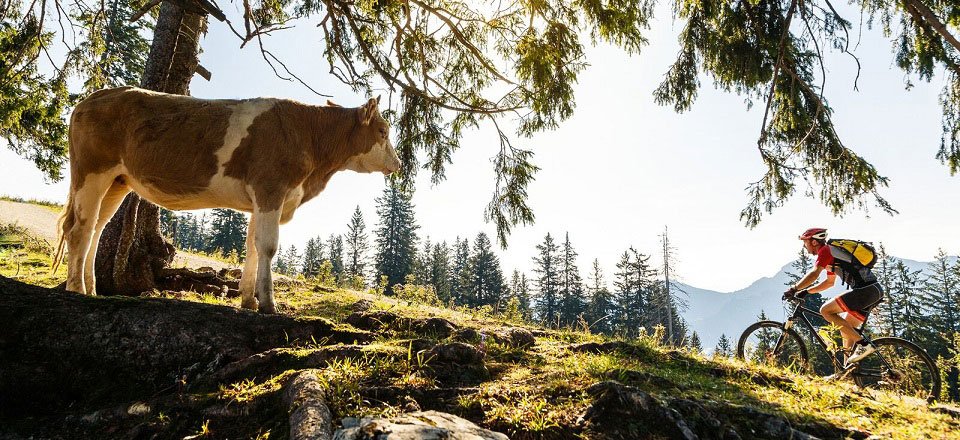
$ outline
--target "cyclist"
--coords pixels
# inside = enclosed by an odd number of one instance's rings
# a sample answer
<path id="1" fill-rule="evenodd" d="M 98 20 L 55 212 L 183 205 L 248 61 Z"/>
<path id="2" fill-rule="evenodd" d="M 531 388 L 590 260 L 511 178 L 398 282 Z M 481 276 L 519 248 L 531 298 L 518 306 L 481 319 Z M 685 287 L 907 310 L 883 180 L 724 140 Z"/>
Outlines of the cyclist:
<path id="1" fill-rule="evenodd" d="M 836 265 L 830 246 L 826 244 L 827 230 L 823 228 L 810 228 L 799 236 L 807 252 L 817 256 L 813 269 L 784 293 L 784 299 L 796 297 L 801 298 L 808 293 L 817 293 L 828 289 L 833 286 L 838 274 L 851 289 L 826 302 L 820 310 L 824 318 L 840 328 L 844 349 L 847 355 L 845 365 L 847 369 L 876 350 L 864 341 L 855 329 L 861 326 L 869 313 L 884 297 L 876 277 L 867 267 L 855 272 Z M 825 269 L 827 273 L 827 278 L 813 286 Z M 846 313 L 846 317 L 841 317 L 839 313 Z"/>

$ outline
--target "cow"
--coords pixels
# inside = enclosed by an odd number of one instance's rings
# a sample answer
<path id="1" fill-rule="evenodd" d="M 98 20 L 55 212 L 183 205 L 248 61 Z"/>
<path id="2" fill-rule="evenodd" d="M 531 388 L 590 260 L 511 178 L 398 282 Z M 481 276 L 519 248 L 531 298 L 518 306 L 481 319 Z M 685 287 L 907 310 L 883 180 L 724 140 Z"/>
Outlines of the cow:
<path id="1" fill-rule="evenodd" d="M 240 283 L 241 307 L 267 313 L 276 313 L 270 265 L 278 247 L 279 225 L 289 221 L 298 207 L 321 192 L 334 174 L 342 170 L 389 175 L 399 169 L 401 163 L 391 142 L 389 126 L 378 109 L 379 97 L 356 109 L 335 105 L 315 106 L 285 99 L 267 98 L 210 100 L 154 92 L 128 86 L 96 91 L 77 105 L 71 117 L 69 131 L 70 187 L 66 207 L 60 219 L 60 236 L 54 259 L 54 271 L 62 259 L 66 245 L 68 268 L 66 290 L 95 296 L 96 292 L 94 265 L 99 239 L 105 226 L 130 190 L 158 205 L 174 210 L 228 208 L 251 213 L 246 240 L 247 253 Z"/>

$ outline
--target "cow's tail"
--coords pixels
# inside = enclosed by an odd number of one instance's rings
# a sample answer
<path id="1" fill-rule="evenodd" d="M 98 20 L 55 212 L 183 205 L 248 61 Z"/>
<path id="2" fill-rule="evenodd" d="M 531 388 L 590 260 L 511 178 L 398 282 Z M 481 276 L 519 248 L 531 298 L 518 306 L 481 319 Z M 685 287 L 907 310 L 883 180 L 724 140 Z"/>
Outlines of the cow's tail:
<path id="1" fill-rule="evenodd" d="M 65 246 L 67 237 L 74 225 L 76 220 L 74 208 L 74 195 L 72 189 L 68 196 L 67 203 L 65 204 L 64 211 L 59 218 L 58 223 L 58 244 L 54 252 L 51 273 L 55 273 L 60 265 L 64 255 Z"/>

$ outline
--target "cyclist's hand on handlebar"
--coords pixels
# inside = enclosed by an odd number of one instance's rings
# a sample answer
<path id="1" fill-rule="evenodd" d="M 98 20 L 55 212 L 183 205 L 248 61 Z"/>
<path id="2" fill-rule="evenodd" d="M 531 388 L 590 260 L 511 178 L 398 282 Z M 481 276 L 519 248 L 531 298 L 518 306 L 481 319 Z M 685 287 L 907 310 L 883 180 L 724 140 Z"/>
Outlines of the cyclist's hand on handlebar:
<path id="1" fill-rule="evenodd" d="M 794 297 L 798 299 L 801 299 L 810 294 L 811 293 L 807 290 L 805 289 L 797 291 L 794 295 Z"/>
<path id="2" fill-rule="evenodd" d="M 786 300 L 795 299 L 795 294 L 799 291 L 794 287 L 790 287 L 789 289 L 784 292 L 782 296 L 782 300 Z"/>

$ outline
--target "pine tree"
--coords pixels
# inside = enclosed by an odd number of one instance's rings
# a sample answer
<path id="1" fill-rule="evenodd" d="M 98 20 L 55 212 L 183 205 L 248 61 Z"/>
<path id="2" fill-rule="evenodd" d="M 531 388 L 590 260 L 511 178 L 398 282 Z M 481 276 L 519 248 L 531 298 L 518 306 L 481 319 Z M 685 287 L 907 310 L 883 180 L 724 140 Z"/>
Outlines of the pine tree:
<path id="1" fill-rule="evenodd" d="M 613 318 L 614 310 L 612 294 L 607 287 L 604 278 L 598 259 L 594 259 L 590 273 L 590 284 L 588 288 L 590 299 L 585 315 L 586 320 L 590 323 L 591 330 L 599 333 L 610 334 L 613 330 Z"/>
<path id="2" fill-rule="evenodd" d="M 733 349 L 730 341 L 725 334 L 721 334 L 716 347 L 714 351 L 714 356 L 733 357 Z"/>
<path id="3" fill-rule="evenodd" d="M 920 270 L 910 270 L 901 260 L 897 260 L 893 269 L 894 273 L 893 282 L 888 293 L 891 305 L 899 310 L 900 320 L 901 336 L 911 341 L 922 344 L 927 340 L 928 332 L 925 328 L 926 324 L 926 318 L 922 302 L 921 289 Z"/>
<path id="4" fill-rule="evenodd" d="M 876 275 L 879 283 L 885 293 L 885 300 L 878 305 L 873 314 L 877 317 L 873 324 L 878 328 L 881 334 L 895 336 L 900 335 L 902 327 L 901 322 L 901 312 L 894 303 L 894 297 L 891 291 L 894 285 L 896 260 L 886 252 L 885 247 L 881 242 L 877 249 L 877 261 L 873 269 L 874 274 Z"/>
<path id="5" fill-rule="evenodd" d="M 927 323 L 928 331 L 931 335 L 931 341 L 924 348 L 931 356 L 940 360 L 944 389 L 943 394 L 945 398 L 956 401 L 960 399 L 960 358 L 955 357 L 958 351 L 957 342 L 960 338 L 960 260 L 951 265 L 947 254 L 943 249 L 939 249 L 934 261 L 930 263 L 921 285 L 923 301 L 927 306 L 930 315 Z"/>
<path id="6" fill-rule="evenodd" d="M 274 265 L 272 270 L 277 273 L 283 274 L 287 274 L 289 271 L 289 265 L 286 259 L 286 255 L 283 250 L 282 246 L 278 244 L 277 252 L 274 261 Z"/>
<path id="7" fill-rule="evenodd" d="M 432 273 L 431 273 L 433 265 L 432 261 L 433 257 L 433 244 L 429 237 L 425 238 L 420 252 L 417 252 L 414 261 L 413 273 L 418 283 L 423 284 L 431 284 Z"/>
<path id="8" fill-rule="evenodd" d="M 364 277 L 365 273 L 366 259 L 366 253 L 368 249 L 367 236 L 365 232 L 365 225 L 362 214 L 358 206 L 357 206 L 349 224 L 347 233 L 344 238 L 344 243 L 346 254 L 346 265 L 344 269 L 347 275 L 354 276 Z"/>
<path id="9" fill-rule="evenodd" d="M 302 269 L 303 276 L 310 278 L 315 277 L 319 274 L 323 259 L 323 244 L 322 239 L 318 236 L 307 241 L 303 254 Z"/>
<path id="10" fill-rule="evenodd" d="M 530 294 L 529 283 L 525 275 L 515 269 L 512 275 L 510 285 L 510 296 L 516 299 L 519 305 L 519 310 L 523 319 L 530 319 L 531 315 L 530 302 Z"/>
<path id="11" fill-rule="evenodd" d="M 561 325 L 575 325 L 585 310 L 586 306 L 586 302 L 582 279 L 576 264 L 576 260 L 577 254 L 572 245 L 569 238 L 569 233 L 566 233 L 560 264 L 560 286 L 559 294 L 560 298 L 559 311 L 559 317 Z"/>
<path id="12" fill-rule="evenodd" d="M 691 336 L 689 340 L 689 347 L 697 352 L 702 353 L 703 350 L 701 341 L 699 336 L 695 330 Z"/>
<path id="13" fill-rule="evenodd" d="M 382 196 L 376 199 L 379 222 L 379 226 L 375 232 L 376 253 L 375 262 L 378 280 L 382 274 L 387 277 L 388 292 L 394 284 L 404 283 L 406 276 L 413 273 L 416 256 L 417 226 L 415 222 L 414 207 L 412 203 L 412 194 L 401 190 L 398 183 L 392 181 L 384 190 Z M 360 213 L 358 208 L 355 218 Z"/>
<path id="14" fill-rule="evenodd" d="M 457 237 L 454 244 L 454 253 L 452 271 L 450 276 L 451 294 L 453 301 L 457 304 L 466 304 L 469 294 L 467 290 L 471 280 L 470 251 L 468 239 L 461 239 Z"/>
<path id="15" fill-rule="evenodd" d="M 960 332 L 960 279 L 954 266 L 950 264 L 949 257 L 943 249 L 939 249 L 934 261 L 929 264 L 928 270 L 921 284 L 923 302 L 927 304 L 930 312 L 929 327 L 940 336 L 931 347 L 925 347 L 932 357 L 946 356 L 954 339 L 954 335 Z"/>
<path id="16" fill-rule="evenodd" d="M 616 314 L 615 329 L 631 337 L 636 336 L 641 328 L 657 322 L 652 318 L 648 305 L 654 280 L 655 271 L 649 267 L 649 256 L 639 253 L 632 246 L 623 253 L 617 265 L 614 299 Z"/>
<path id="17" fill-rule="evenodd" d="M 209 236 L 206 240 L 208 250 L 214 252 L 219 250 L 222 255 L 226 255 L 233 251 L 240 253 L 244 251 L 247 228 L 247 220 L 244 215 L 231 209 L 222 209 L 218 208 L 212 210 L 212 216 Z"/>
<path id="18" fill-rule="evenodd" d="M 449 302 L 452 297 L 451 291 L 450 260 L 449 249 L 445 241 L 444 243 L 436 243 L 433 245 L 432 252 L 429 262 L 430 266 L 429 275 L 429 284 L 433 285 L 437 294 L 439 299 L 445 303 Z"/>
<path id="19" fill-rule="evenodd" d="M 285 252 L 285 258 L 287 265 L 287 275 L 294 276 L 301 273 L 301 267 L 302 257 L 299 253 L 297 247 L 294 245 L 290 245 Z"/>
<path id="20" fill-rule="evenodd" d="M 331 234 L 328 239 L 329 258 L 328 259 L 331 264 L 332 275 L 338 280 L 342 279 L 344 274 L 343 243 L 343 238 L 341 235 Z"/>
<path id="21" fill-rule="evenodd" d="M 501 305 L 506 288 L 498 257 L 492 252 L 490 240 L 485 233 L 479 232 L 474 243 L 474 251 L 470 258 L 471 277 L 468 292 L 467 305 L 474 307 L 486 305 L 497 307 Z"/>
<path id="22" fill-rule="evenodd" d="M 538 319 L 547 325 L 557 325 L 560 311 L 560 289 L 561 285 L 560 272 L 562 263 L 558 254 L 559 250 L 551 235 L 547 233 L 542 244 L 537 245 L 538 255 L 534 257 L 534 272 L 538 276 L 535 281 L 537 288 L 537 293 L 535 310 Z"/>

